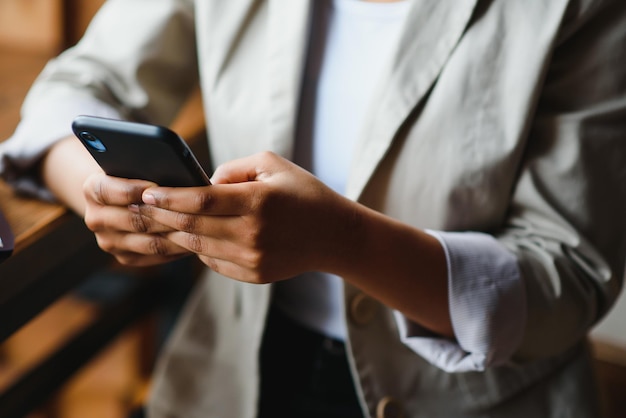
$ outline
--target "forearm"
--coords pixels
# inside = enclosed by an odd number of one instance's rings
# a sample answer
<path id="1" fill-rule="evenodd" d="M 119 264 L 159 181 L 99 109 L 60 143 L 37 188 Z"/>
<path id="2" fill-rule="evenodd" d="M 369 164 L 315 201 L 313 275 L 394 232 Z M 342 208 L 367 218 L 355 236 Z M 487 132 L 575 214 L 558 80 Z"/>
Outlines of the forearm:
<path id="1" fill-rule="evenodd" d="M 85 202 L 83 194 L 83 184 L 86 178 L 91 174 L 101 170 L 89 154 L 76 138 L 72 137 L 68 137 L 53 145 L 44 157 L 41 164 L 41 172 L 42 180 L 45 185 L 55 196 L 60 202 L 66 205 L 81 216 L 83 216 L 85 211 Z"/>
<path id="2" fill-rule="evenodd" d="M 449 311 L 447 269 L 445 252 L 438 240 L 424 231 L 414 228 L 362 206 L 356 206 L 349 230 L 344 235 L 346 242 L 342 242 L 336 251 L 328 252 L 332 257 L 332 270 L 350 283 L 389 306 L 399 311 L 411 320 L 439 334 L 450 337 L 454 335 Z"/>

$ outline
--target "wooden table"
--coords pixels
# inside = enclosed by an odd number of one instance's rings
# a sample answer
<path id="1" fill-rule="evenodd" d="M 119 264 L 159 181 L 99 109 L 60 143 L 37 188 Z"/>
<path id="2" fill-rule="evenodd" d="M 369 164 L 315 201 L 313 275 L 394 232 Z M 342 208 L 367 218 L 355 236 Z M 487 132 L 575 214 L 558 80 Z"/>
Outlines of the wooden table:
<path id="1" fill-rule="evenodd" d="M 4 341 L 32 318 L 84 280 L 90 273 L 102 268 L 112 262 L 112 258 L 97 247 L 93 234 L 86 228 L 82 220 L 61 206 L 18 195 L 5 183 L 0 180 L 0 208 L 7 218 L 16 238 L 15 252 L 0 265 L 0 341 Z M 0 395 L 0 416 L 4 418 L 21 417 L 49 397 L 58 387 L 123 329 L 143 315 L 156 307 L 164 298 L 162 282 L 157 279 L 139 281 L 129 292 L 109 306 L 103 307 L 99 316 L 89 327 L 69 341 Z M 4 50 L 0 50 L 0 140 L 6 139 L 13 131 L 19 120 L 19 109 L 29 87 L 49 57 Z"/>

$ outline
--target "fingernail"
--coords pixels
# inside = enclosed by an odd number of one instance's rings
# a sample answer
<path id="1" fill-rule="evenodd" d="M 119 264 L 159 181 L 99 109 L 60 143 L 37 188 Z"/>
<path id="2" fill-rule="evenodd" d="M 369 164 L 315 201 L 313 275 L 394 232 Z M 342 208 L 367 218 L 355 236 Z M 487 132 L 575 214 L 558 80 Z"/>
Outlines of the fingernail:
<path id="1" fill-rule="evenodd" d="M 156 203 L 156 201 L 155 196 L 149 193 L 144 193 L 142 197 L 142 200 L 145 204 L 150 205 L 155 205 Z"/>
<path id="2" fill-rule="evenodd" d="M 130 211 L 134 213 L 139 213 L 139 205 L 137 204 L 131 204 L 127 206 L 129 210 Z"/>

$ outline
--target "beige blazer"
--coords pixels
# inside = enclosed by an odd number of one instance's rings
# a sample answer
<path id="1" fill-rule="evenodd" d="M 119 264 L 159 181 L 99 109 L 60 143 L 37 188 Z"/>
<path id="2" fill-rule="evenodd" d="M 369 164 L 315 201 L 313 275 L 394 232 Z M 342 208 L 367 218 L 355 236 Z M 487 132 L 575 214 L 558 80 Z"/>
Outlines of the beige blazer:
<path id="1" fill-rule="evenodd" d="M 528 319 L 522 346 L 510 364 L 481 372 L 447 373 L 433 366 L 401 343 L 390 310 L 349 285 L 344 286 L 350 360 L 364 412 L 373 417 L 456 417 L 597 417 L 591 374 L 584 341 L 588 329 L 609 309 L 620 289 L 624 273 L 626 247 L 626 9 L 621 0 L 415 0 L 392 63 L 376 88 L 350 173 L 347 196 L 418 228 L 490 232 L 518 257 L 527 293 Z M 268 149 L 290 158 L 313 0 L 109 0 L 82 43 L 49 65 L 26 102 L 25 113 L 44 97 L 67 101 L 78 94 L 102 99 L 126 117 L 165 124 L 170 121 L 191 87 L 199 80 L 203 88 L 210 148 L 215 164 Z M 158 366 L 149 410 L 152 417 L 254 418 L 258 392 L 258 350 L 272 287 L 242 284 L 208 272 L 188 304 Z"/>

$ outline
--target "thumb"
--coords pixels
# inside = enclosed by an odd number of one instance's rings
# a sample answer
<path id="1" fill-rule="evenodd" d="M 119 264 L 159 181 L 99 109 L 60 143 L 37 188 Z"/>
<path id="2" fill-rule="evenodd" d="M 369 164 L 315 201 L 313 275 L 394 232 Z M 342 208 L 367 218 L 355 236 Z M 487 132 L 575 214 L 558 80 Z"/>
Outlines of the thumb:
<path id="1" fill-rule="evenodd" d="M 269 152 L 264 152 L 258 154 L 230 161 L 218 166 L 210 180 L 214 184 L 223 184 L 238 183 L 261 180 L 271 174 L 271 169 L 274 165 L 272 162 L 279 158 L 276 154 Z"/>

